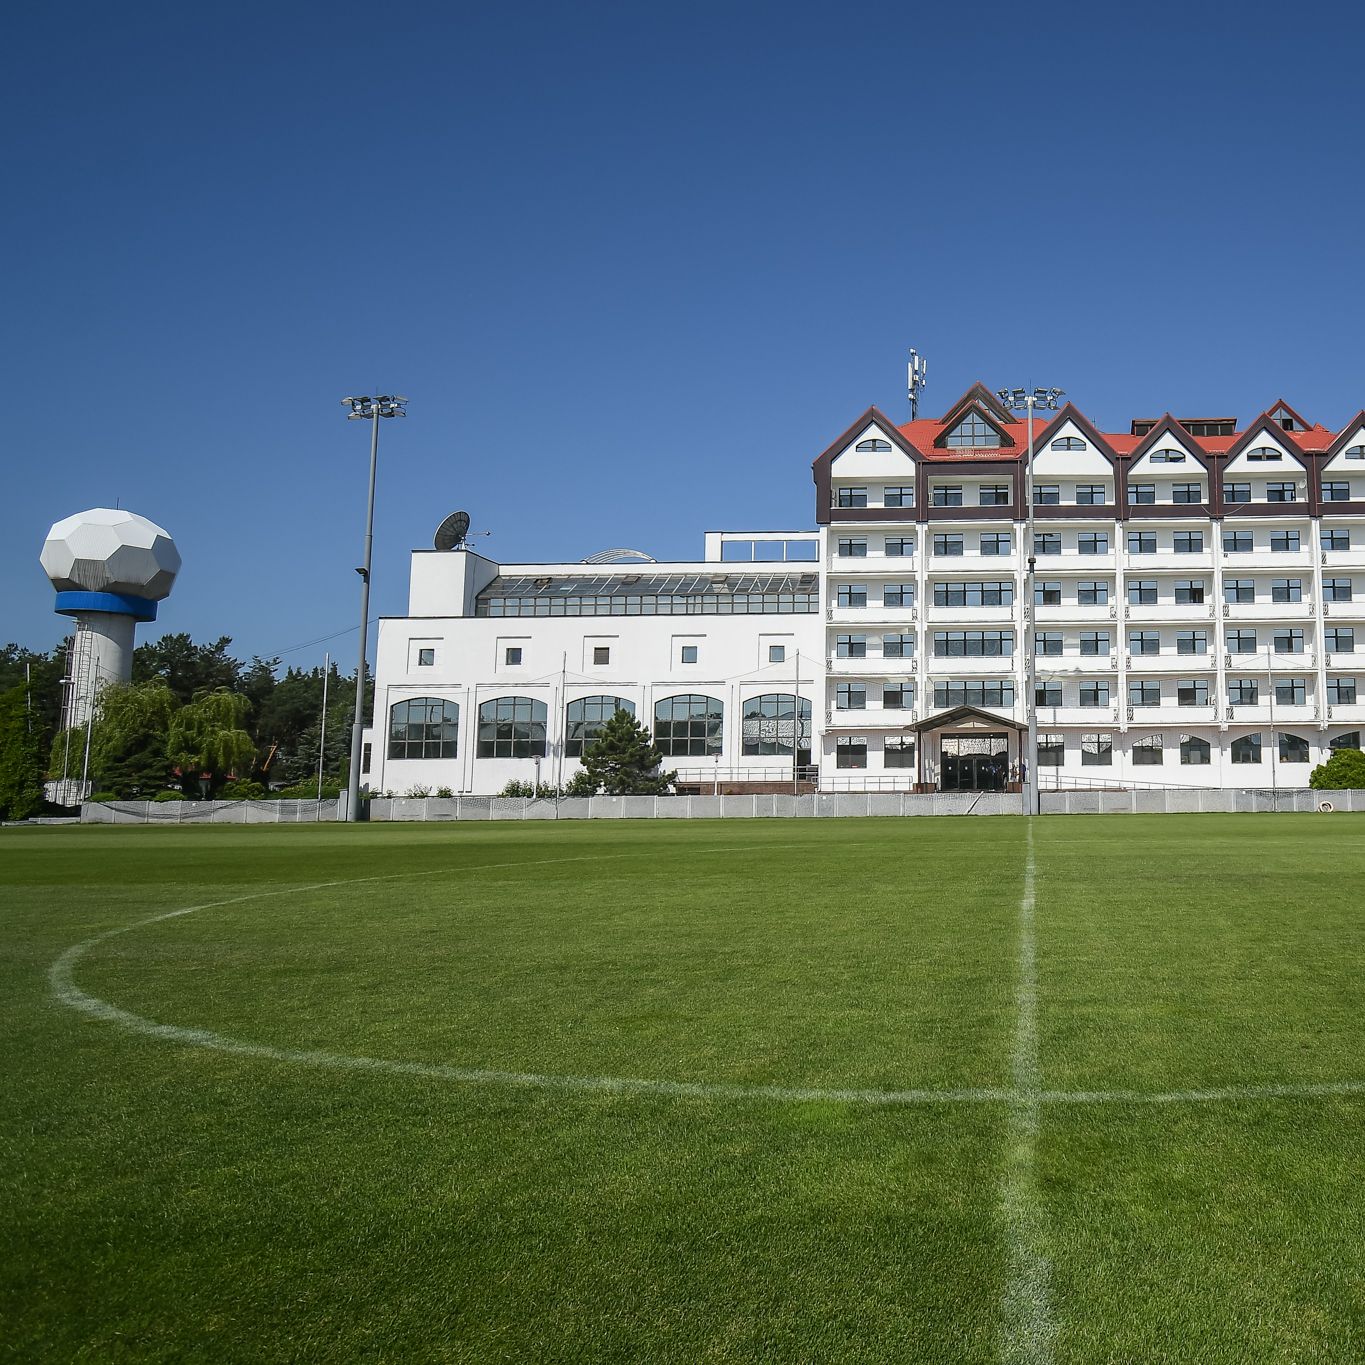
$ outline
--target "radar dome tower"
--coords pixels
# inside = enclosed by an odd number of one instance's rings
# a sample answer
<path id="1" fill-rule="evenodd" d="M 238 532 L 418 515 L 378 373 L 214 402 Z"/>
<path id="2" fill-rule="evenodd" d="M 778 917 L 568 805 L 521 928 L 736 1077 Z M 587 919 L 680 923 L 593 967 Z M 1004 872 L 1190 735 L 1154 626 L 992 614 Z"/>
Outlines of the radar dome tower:
<path id="1" fill-rule="evenodd" d="M 82 727 L 90 717 L 99 691 L 111 682 L 130 682 L 136 623 L 156 619 L 157 602 L 169 595 L 182 561 L 170 534 L 149 520 L 128 511 L 95 508 L 64 519 L 51 526 L 39 559 L 57 593 L 55 611 L 75 618 L 75 631 L 67 662 L 67 683 L 62 727 Z"/>

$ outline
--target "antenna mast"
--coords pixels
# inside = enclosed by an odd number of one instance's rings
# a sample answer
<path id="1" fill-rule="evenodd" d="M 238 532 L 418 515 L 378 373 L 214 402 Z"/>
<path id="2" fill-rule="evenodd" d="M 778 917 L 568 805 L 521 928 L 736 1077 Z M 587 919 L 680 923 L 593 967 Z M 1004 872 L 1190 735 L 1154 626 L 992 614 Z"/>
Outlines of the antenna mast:
<path id="1" fill-rule="evenodd" d="M 907 382 L 911 420 L 916 421 L 920 394 L 926 386 L 927 364 L 914 348 L 910 348 L 909 355 Z"/>

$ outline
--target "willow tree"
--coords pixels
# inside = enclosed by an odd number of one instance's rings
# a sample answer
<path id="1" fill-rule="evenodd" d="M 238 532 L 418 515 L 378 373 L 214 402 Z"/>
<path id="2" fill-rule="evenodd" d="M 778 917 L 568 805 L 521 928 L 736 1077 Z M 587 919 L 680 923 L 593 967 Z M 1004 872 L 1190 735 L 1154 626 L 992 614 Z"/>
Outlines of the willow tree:
<path id="1" fill-rule="evenodd" d="M 89 732 L 89 771 L 94 790 L 111 791 L 122 797 L 150 796 L 167 784 L 172 769 L 168 756 L 168 734 L 177 705 L 174 695 L 160 679 L 138 684 L 115 684 L 105 687 L 97 698 Z M 79 726 L 60 732 L 55 739 L 49 766 L 53 775 L 79 778 L 85 766 L 86 726 Z"/>
<path id="2" fill-rule="evenodd" d="M 201 694 L 174 714 L 171 721 L 168 742 L 168 755 L 171 763 L 180 768 L 184 782 L 200 779 L 204 796 L 211 796 L 224 781 L 235 775 L 247 776 L 255 764 L 255 745 L 245 727 L 251 711 L 251 702 L 246 698 L 223 688 Z"/>

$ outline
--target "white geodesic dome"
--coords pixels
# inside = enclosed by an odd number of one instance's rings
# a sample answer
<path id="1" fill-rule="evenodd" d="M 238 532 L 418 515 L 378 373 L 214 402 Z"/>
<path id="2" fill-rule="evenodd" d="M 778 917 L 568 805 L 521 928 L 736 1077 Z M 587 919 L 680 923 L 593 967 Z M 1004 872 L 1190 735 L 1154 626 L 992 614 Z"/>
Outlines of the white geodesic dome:
<path id="1" fill-rule="evenodd" d="M 181 565 L 181 557 L 169 533 L 151 521 L 130 511 L 94 508 L 59 521 L 50 528 L 39 560 L 57 591 L 89 591 L 121 594 L 154 601 L 168 597 Z"/>

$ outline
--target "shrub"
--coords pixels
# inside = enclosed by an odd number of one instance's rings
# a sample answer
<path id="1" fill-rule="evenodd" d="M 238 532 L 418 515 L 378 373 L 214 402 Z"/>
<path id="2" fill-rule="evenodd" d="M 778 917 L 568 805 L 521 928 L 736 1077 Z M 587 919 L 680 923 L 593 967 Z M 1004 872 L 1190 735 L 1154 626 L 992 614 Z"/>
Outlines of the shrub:
<path id="1" fill-rule="evenodd" d="M 183 792 L 167 789 L 156 794 L 151 800 L 158 803 L 177 801 L 183 801 L 185 798 Z"/>
<path id="2" fill-rule="evenodd" d="M 599 787 L 598 782 L 585 770 L 581 770 L 570 779 L 563 792 L 566 797 L 577 798 L 590 797 L 597 794 Z"/>
<path id="3" fill-rule="evenodd" d="M 103 803 L 113 802 L 122 799 L 116 792 L 108 791 L 100 791 L 98 792 L 93 792 L 85 799 L 90 802 Z"/>
<path id="4" fill-rule="evenodd" d="M 504 789 L 498 794 L 502 797 L 525 798 L 552 800 L 563 794 L 557 786 L 543 783 L 536 785 L 530 783 L 513 780 L 508 782 Z"/>
<path id="5" fill-rule="evenodd" d="M 1334 751 L 1328 760 L 1314 769 L 1309 780 L 1310 787 L 1317 790 L 1365 789 L 1365 753 L 1357 749 L 1342 748 Z"/>
<path id="6" fill-rule="evenodd" d="M 405 794 L 408 798 L 421 799 L 428 798 L 431 794 L 431 788 L 424 784 L 418 783 L 409 788 Z"/>
<path id="7" fill-rule="evenodd" d="M 239 779 L 225 783 L 218 794 L 220 799 L 231 800 L 260 800 L 265 798 L 267 794 L 266 789 L 261 783 L 245 779 Z"/>
<path id="8" fill-rule="evenodd" d="M 302 782 L 274 791 L 268 794 L 277 799 L 310 800 L 318 798 L 319 789 L 315 780 L 310 782 Z M 321 788 L 321 799 L 338 799 L 341 789 L 340 784 L 324 782 Z"/>
<path id="9" fill-rule="evenodd" d="M 448 786 L 438 786 L 435 790 L 435 796 L 440 799 L 449 799 L 454 797 L 453 789 Z"/>

